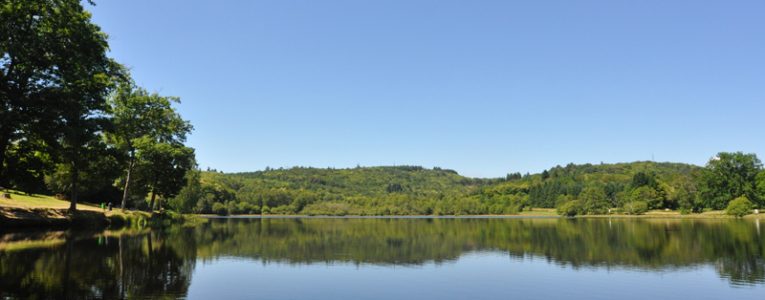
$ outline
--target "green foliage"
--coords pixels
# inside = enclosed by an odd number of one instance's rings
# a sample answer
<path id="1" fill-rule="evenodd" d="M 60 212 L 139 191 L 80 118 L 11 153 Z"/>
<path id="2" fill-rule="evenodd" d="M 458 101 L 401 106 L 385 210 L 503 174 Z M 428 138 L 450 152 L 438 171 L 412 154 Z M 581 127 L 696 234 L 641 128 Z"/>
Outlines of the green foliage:
<path id="1" fill-rule="evenodd" d="M 437 168 L 431 169 L 412 166 L 343 169 L 298 168 L 271 170 L 250 173 L 222 174 L 215 172 L 204 172 L 200 181 L 201 190 L 194 194 L 197 200 L 190 200 L 187 193 L 181 192 L 174 202 L 196 202 L 195 211 L 202 212 L 210 210 L 213 203 L 233 201 L 237 203 L 245 203 L 266 214 L 317 214 L 338 215 L 345 214 L 376 215 L 453 214 L 489 214 L 489 207 L 494 206 L 494 211 L 508 213 L 521 210 L 525 205 L 525 195 L 503 195 L 492 192 L 481 194 L 480 188 L 493 181 L 465 178 L 453 171 Z"/>
<path id="2" fill-rule="evenodd" d="M 118 160 L 113 153 L 102 144 L 95 144 L 90 147 L 90 151 L 82 154 L 87 160 L 83 159 L 77 170 L 79 196 L 82 200 L 96 203 L 107 202 L 120 192 L 113 187 L 114 180 L 120 173 Z M 72 180 L 74 169 L 72 164 L 60 163 L 54 165 L 53 169 L 45 173 L 45 183 L 48 190 L 54 194 L 60 194 L 68 197 L 73 194 L 72 185 Z"/>
<path id="3" fill-rule="evenodd" d="M 562 216 L 571 217 L 585 213 L 584 207 L 581 201 L 577 200 L 573 200 L 561 204 L 561 205 L 556 208 L 557 213 Z"/>
<path id="4" fill-rule="evenodd" d="M 94 23 L 80 0 L 9 0 L 0 5 L 0 138 L 0 186 L 11 186 L 33 192 L 68 193 L 73 211 L 80 197 L 90 201 L 111 202 L 119 192 L 114 185 L 125 168 L 128 174 L 124 179 L 123 206 L 130 200 L 134 207 L 147 207 L 145 199 L 148 192 L 165 198 L 174 196 L 183 185 L 185 172 L 193 166 L 193 150 L 182 145 L 191 126 L 178 115 L 171 106 L 178 99 L 149 93 L 133 86 L 125 69 L 107 56 L 107 35 Z M 137 161 L 146 165 L 138 177 L 130 176 Z"/>
<path id="5" fill-rule="evenodd" d="M 226 206 L 224 203 L 216 202 L 217 203 L 213 203 L 211 208 L 213 213 L 217 214 L 218 215 L 228 215 L 228 211 Z"/>
<path id="6" fill-rule="evenodd" d="M 681 164 L 644 162 L 626 164 L 571 165 L 549 169 L 546 180 L 542 174 L 498 179 L 479 179 L 467 178 L 449 170 L 414 167 L 374 167 L 346 169 L 326 169 L 310 168 L 272 169 L 251 173 L 223 174 L 216 172 L 203 172 L 201 181 L 202 191 L 197 196 L 195 212 L 210 212 L 213 203 L 231 201 L 248 204 L 270 214 L 353 215 L 461 215 L 484 214 L 515 214 L 529 207 L 557 207 L 576 199 L 581 207 L 576 214 L 607 214 L 612 207 L 623 207 L 630 202 L 645 202 L 649 209 L 680 208 L 688 212 L 700 211 L 704 206 L 699 195 L 696 179 L 702 168 Z"/>
<path id="7" fill-rule="evenodd" d="M 314 203 L 306 206 L 302 213 L 309 215 L 340 216 L 345 216 L 351 211 L 351 207 L 347 203 L 337 202 L 322 202 L 320 203 Z"/>
<path id="8" fill-rule="evenodd" d="M 745 196 L 740 196 L 730 202 L 725 210 L 726 214 L 734 216 L 741 217 L 751 213 L 753 206 L 752 202 Z"/>
<path id="9" fill-rule="evenodd" d="M 632 201 L 624 204 L 623 208 L 623 212 L 626 214 L 631 215 L 639 215 L 643 214 L 648 211 L 648 206 L 647 202 L 643 201 Z"/>
<path id="10" fill-rule="evenodd" d="M 693 213 L 699 213 L 703 211 L 704 207 L 704 202 L 700 197 L 697 187 L 696 183 L 693 181 L 687 181 L 678 186 L 678 188 L 674 190 L 672 196 L 674 200 L 678 205 L 680 212 L 684 214 Z"/>
<path id="11" fill-rule="evenodd" d="M 759 202 L 761 207 L 764 202 L 765 202 L 765 170 L 759 172 L 756 178 L 756 186 L 757 192 L 760 202 Z"/>
<path id="12" fill-rule="evenodd" d="M 565 195 L 576 198 L 582 191 L 584 187 L 596 185 L 602 186 L 611 207 L 620 206 L 627 201 L 632 190 L 647 186 L 652 188 L 659 194 L 653 206 L 674 208 L 676 205 L 666 196 L 667 190 L 671 190 L 685 182 L 693 180 L 693 173 L 700 171 L 699 167 L 685 164 L 644 162 L 637 162 L 633 163 L 609 164 L 594 165 L 590 164 L 578 165 L 570 164 L 564 167 L 558 166 L 549 170 L 549 178 L 545 179 L 543 175 L 535 175 L 527 179 L 529 200 L 531 206 L 538 207 L 555 207 L 556 201 L 561 195 Z"/>
<path id="13" fill-rule="evenodd" d="M 201 173 L 196 170 L 188 171 L 185 177 L 186 184 L 179 192 L 177 196 L 172 198 L 167 202 L 170 208 L 179 212 L 188 213 L 193 212 L 199 200 L 204 196 L 201 183 Z"/>
<path id="14" fill-rule="evenodd" d="M 641 171 L 634 174 L 632 180 L 631 185 L 633 188 L 637 188 L 645 186 L 648 186 L 656 188 L 658 186 L 658 182 L 656 178 L 656 174 L 652 172 L 648 173 Z"/>
<path id="15" fill-rule="evenodd" d="M 582 204 L 583 213 L 590 214 L 607 214 L 610 207 L 610 204 L 606 197 L 605 191 L 601 187 L 597 186 L 588 186 L 579 194 L 578 199 Z"/>
<path id="16" fill-rule="evenodd" d="M 649 209 L 654 209 L 661 208 L 662 200 L 661 195 L 652 187 L 648 186 L 641 186 L 631 191 L 628 197 L 628 202 L 642 201 L 646 203 Z"/>
<path id="17" fill-rule="evenodd" d="M 142 149 L 140 162 L 137 167 L 138 170 L 137 175 L 143 182 L 144 187 L 151 191 L 151 198 L 152 202 L 149 206 L 153 209 L 155 196 L 159 195 L 164 198 L 168 198 L 173 197 L 178 194 L 186 182 L 185 177 L 188 172 L 196 165 L 195 160 L 194 149 L 185 146 L 181 144 L 151 142 L 139 145 L 139 149 Z"/>
<path id="18" fill-rule="evenodd" d="M 745 154 L 741 152 L 730 153 L 722 152 L 709 161 L 701 176 L 701 186 L 700 193 L 703 199 L 706 201 L 705 206 L 715 209 L 723 209 L 731 199 L 737 198 L 741 196 L 745 196 L 759 203 L 756 179 L 757 175 L 762 171 L 763 165 L 755 154 Z"/>
<path id="19" fill-rule="evenodd" d="M 114 147 L 122 151 L 128 159 L 124 164 L 124 169 L 126 173 L 122 203 L 123 209 L 127 204 L 127 199 L 134 182 L 139 182 L 143 184 L 142 188 L 152 192 L 150 209 L 154 207 L 154 199 L 157 194 L 170 197 L 178 193 L 182 186 L 185 173 L 193 167 L 193 149 L 183 146 L 186 136 L 192 129 L 191 125 L 176 112 L 171 104 L 180 102 L 177 97 L 164 97 L 135 86 L 130 82 L 125 82 L 120 84 L 118 88 L 109 100 L 112 127 L 107 136 Z M 135 167 L 139 167 L 139 172 L 134 175 Z M 144 177 L 136 181 L 135 175 Z"/>
<path id="20" fill-rule="evenodd" d="M 99 130 L 102 124 L 97 115 L 106 111 L 105 97 L 111 87 L 112 77 L 121 71 L 121 67 L 106 56 L 108 48 L 105 35 L 96 24 L 91 23 L 91 15 L 84 9 L 79 0 L 48 1 L 44 0 L 9 0 L 0 5 L 0 121 L 0 185 L 9 184 L 6 168 L 14 160 L 22 159 L 23 153 L 9 150 L 13 145 L 43 141 L 48 151 L 58 150 L 56 158 L 73 165 L 75 170 L 82 161 L 79 157 L 92 136 Z M 77 187 L 77 178 L 73 176 L 70 180 Z M 71 195 L 76 199 L 76 187 Z M 14 172 L 14 177 L 21 176 Z"/>

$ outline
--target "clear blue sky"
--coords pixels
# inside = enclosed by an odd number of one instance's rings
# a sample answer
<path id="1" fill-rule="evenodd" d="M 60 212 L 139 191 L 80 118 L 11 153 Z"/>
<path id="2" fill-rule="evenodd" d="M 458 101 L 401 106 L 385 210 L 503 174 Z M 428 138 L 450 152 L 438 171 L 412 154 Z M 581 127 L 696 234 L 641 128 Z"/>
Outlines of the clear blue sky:
<path id="1" fill-rule="evenodd" d="M 512 172 L 536 172 L 560 164 L 655 160 L 703 164 L 718 151 L 741 151 L 765 154 L 765 1 L 620 1 L 514 1 L 380 0 L 376 1 L 286 0 L 263 1 L 101 0 L 91 9 L 95 20 L 110 36 L 111 56 L 130 67 L 137 82 L 148 89 L 183 99 L 179 109 L 196 127 L 188 142 L 196 148 L 199 165 L 229 172 L 293 166 L 340 167 L 405 164 L 451 168 L 470 176 L 493 177 Z"/>

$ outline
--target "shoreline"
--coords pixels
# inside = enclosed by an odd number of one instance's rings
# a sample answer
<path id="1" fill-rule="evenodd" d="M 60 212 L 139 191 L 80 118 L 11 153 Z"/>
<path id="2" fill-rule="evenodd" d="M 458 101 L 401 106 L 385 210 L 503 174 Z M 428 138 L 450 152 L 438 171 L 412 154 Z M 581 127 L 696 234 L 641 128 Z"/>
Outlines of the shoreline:
<path id="1" fill-rule="evenodd" d="M 159 227 L 173 224 L 192 225 L 204 220 L 195 215 L 185 214 L 177 214 L 169 212 L 120 211 L 119 210 L 107 211 L 79 210 L 73 214 L 69 214 L 67 209 L 47 208 L 24 208 L 0 206 L 0 232 L 7 230 L 28 229 L 78 229 L 97 230 L 131 228 Z"/>
<path id="2" fill-rule="evenodd" d="M 296 219 L 301 218 L 330 219 L 334 218 L 339 219 L 525 219 L 541 219 L 545 218 L 554 219 L 605 219 L 609 218 L 624 219 L 703 219 L 734 220 L 765 219 L 765 214 L 751 214 L 740 218 L 728 215 L 721 211 L 716 211 L 692 214 L 682 214 L 678 211 L 655 211 L 640 215 L 615 214 L 595 215 L 579 215 L 572 217 L 566 217 L 555 214 L 545 213 L 536 214 L 532 211 L 521 214 L 485 215 L 310 215 L 290 214 L 292 215 L 256 214 L 222 215 L 206 214 L 194 214 L 194 216 L 210 219 Z"/>
<path id="3" fill-rule="evenodd" d="M 140 211 L 129 211 L 123 212 L 118 210 L 110 211 L 79 210 L 73 215 L 68 214 L 67 209 L 55 208 L 28 208 L 0 206 L 0 230 L 33 228 L 40 229 L 113 229 L 131 226 L 141 227 L 155 224 L 188 223 L 194 224 L 194 219 L 656 219 L 693 220 L 754 220 L 765 219 L 765 214 L 752 214 L 739 218 L 727 215 L 721 211 L 715 211 L 696 214 L 682 214 L 678 211 L 653 211 L 640 215 L 613 214 L 599 215 L 580 215 L 573 217 L 565 217 L 555 214 L 553 209 L 542 209 L 535 211 L 527 211 L 519 214 L 505 215 L 382 215 L 376 216 L 354 215 L 277 215 L 269 214 L 265 215 L 257 214 L 228 215 L 224 216 L 208 214 L 176 214 L 152 213 Z"/>

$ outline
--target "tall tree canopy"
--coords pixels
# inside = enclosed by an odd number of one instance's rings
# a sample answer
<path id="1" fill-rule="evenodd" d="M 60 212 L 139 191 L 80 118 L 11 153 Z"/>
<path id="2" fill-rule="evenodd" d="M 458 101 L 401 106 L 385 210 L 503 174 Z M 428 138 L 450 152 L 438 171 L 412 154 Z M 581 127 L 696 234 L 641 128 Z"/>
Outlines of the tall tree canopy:
<path id="1" fill-rule="evenodd" d="M 120 73 L 121 67 L 105 55 L 108 49 L 107 36 L 92 22 L 90 13 L 86 11 L 78 0 L 0 0 L 0 121 L 0 180 L 5 181 L 7 156 L 11 147 L 24 141 L 37 138 L 42 139 L 59 150 L 61 160 L 71 166 L 72 195 L 72 210 L 76 209 L 78 176 L 85 148 L 93 143 L 95 137 L 102 129 L 102 117 L 106 110 L 106 97 L 115 78 Z"/>
<path id="2" fill-rule="evenodd" d="M 164 198 L 175 197 L 186 184 L 186 173 L 195 167 L 194 150 L 179 143 L 144 142 L 137 146 L 141 153 L 141 159 L 140 169 L 149 190 L 151 194 L 149 208 L 154 210 L 156 197 L 159 195 Z"/>
<path id="3" fill-rule="evenodd" d="M 113 131 L 109 134 L 109 138 L 115 146 L 125 152 L 128 159 L 125 168 L 125 180 L 121 208 L 125 208 L 129 195 L 135 167 L 143 159 L 145 163 L 150 163 L 150 168 L 157 168 L 145 173 L 152 178 L 147 179 L 153 191 L 162 194 L 173 194 L 177 192 L 182 184 L 178 184 L 178 188 L 169 191 L 157 188 L 167 186 L 166 180 L 182 182 L 186 170 L 190 169 L 193 161 L 193 151 L 183 146 L 187 135 L 192 129 L 190 123 L 184 120 L 171 105 L 180 101 L 177 97 L 162 96 L 156 93 L 151 93 L 130 83 L 122 83 L 110 99 L 112 113 Z"/>
<path id="4" fill-rule="evenodd" d="M 744 195 L 758 203 L 761 200 L 757 192 L 756 177 L 763 167 L 762 163 L 755 154 L 746 154 L 742 152 L 729 153 L 727 152 L 721 152 L 709 161 L 702 175 L 702 182 L 701 193 L 702 197 L 707 203 L 707 207 L 711 207 L 715 209 L 724 209 L 729 201 Z"/>

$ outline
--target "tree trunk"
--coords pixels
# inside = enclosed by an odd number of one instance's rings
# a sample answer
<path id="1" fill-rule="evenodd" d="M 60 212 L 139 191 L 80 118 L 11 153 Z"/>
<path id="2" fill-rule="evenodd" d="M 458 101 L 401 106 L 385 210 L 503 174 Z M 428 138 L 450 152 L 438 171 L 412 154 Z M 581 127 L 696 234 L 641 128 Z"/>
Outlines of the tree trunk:
<path id="1" fill-rule="evenodd" d="M 4 167 L 7 149 L 10 143 L 9 142 L 6 134 L 2 133 L 0 136 L 0 187 L 9 188 L 7 183 L 8 177 L 4 172 L 6 171 Z"/>
<path id="2" fill-rule="evenodd" d="M 156 192 L 156 187 L 158 182 L 158 178 L 155 177 L 153 180 L 152 188 L 151 192 L 151 196 L 150 207 L 149 206 L 150 212 L 154 210 L 155 206 Z"/>
<path id="3" fill-rule="evenodd" d="M 71 186 L 71 192 L 69 212 L 72 213 L 76 211 L 77 202 L 78 198 L 79 174 L 78 163 L 72 163 Z"/>
<path id="4" fill-rule="evenodd" d="M 135 159 L 135 155 L 134 151 L 131 151 L 130 157 L 130 161 L 128 167 L 126 178 L 121 205 L 121 210 L 124 211 L 126 206 L 127 199 L 129 194 L 129 188 L 131 177 L 132 171 L 134 167 Z"/>
<path id="5" fill-rule="evenodd" d="M 150 212 L 154 210 L 155 201 L 156 197 L 156 193 L 154 189 L 155 188 L 152 188 L 151 197 L 150 206 L 149 208 Z"/>

